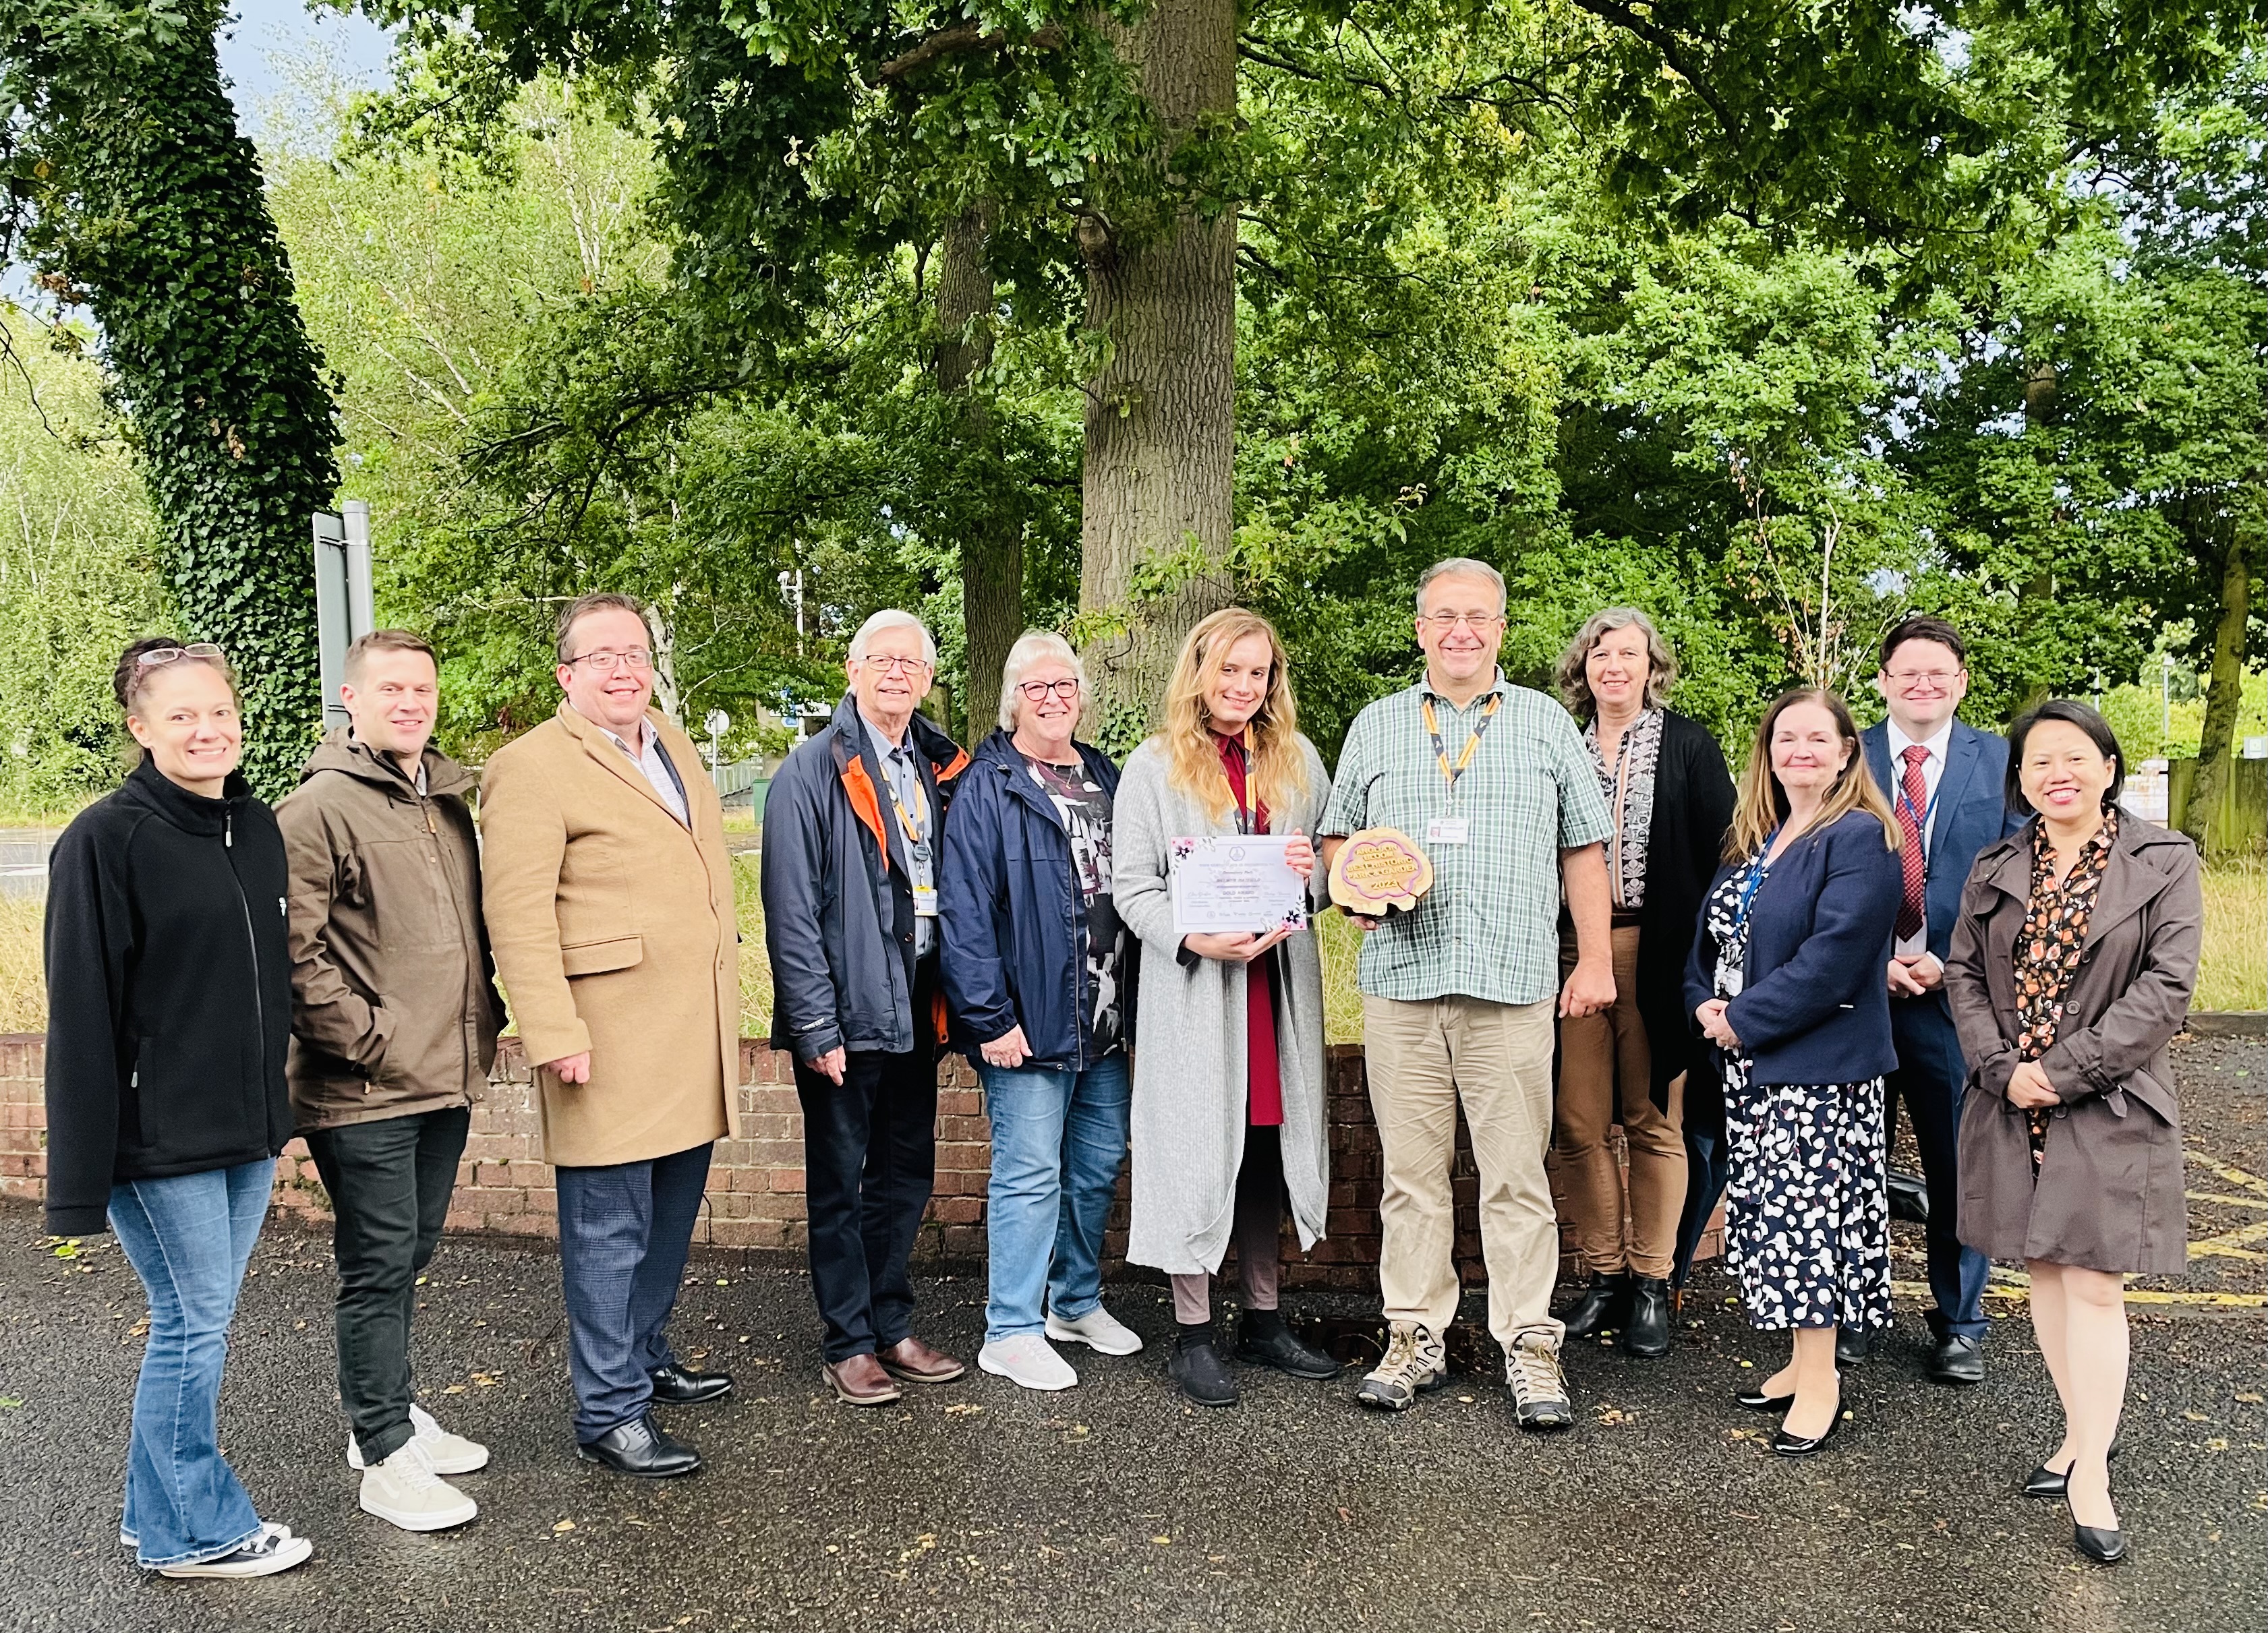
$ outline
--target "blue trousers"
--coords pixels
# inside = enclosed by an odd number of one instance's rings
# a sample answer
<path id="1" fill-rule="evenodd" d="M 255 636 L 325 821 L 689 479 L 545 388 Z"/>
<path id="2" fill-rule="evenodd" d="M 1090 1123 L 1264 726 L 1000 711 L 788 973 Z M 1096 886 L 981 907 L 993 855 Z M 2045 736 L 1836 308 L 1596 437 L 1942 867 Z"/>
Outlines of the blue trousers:
<path id="1" fill-rule="evenodd" d="M 117 1184 L 110 1195 L 108 1218 L 147 1293 L 150 1318 L 147 1342 L 134 1399 L 121 1541 L 136 1548 L 138 1562 L 148 1569 L 225 1556 L 259 1534 L 261 1524 L 245 1488 L 217 1445 L 217 1403 L 238 1293 L 269 1204 L 276 1164 L 261 1159 L 226 1169 Z"/>
<path id="2" fill-rule="evenodd" d="M 1955 1027 L 1940 997 L 1891 1000 L 1891 1011 L 1899 1067 L 1885 1078 L 1886 1143 L 1894 1136 L 1897 1105 L 1902 1100 L 1911 1122 L 1929 1197 L 1926 1240 L 1928 1276 L 1935 1306 L 1926 1315 L 1933 1334 L 1981 1337 L 1987 1329 L 1980 1305 L 1990 1264 L 1984 1255 L 1961 1244 L 1957 1234 L 1958 1181 L 1957 1142 L 1967 1073 Z"/>
<path id="3" fill-rule="evenodd" d="M 1108 1215 L 1128 1150 L 1131 1087 L 1123 1051 L 1076 1072 L 1067 1069 L 978 1067 L 993 1136 L 988 1202 L 990 1294 L 987 1310 L 986 1342 L 1044 1331 L 1042 1294 L 1055 1314 L 1073 1320 L 1091 1312 L 1100 1302 L 1100 1262 Z"/>
<path id="4" fill-rule="evenodd" d="M 588 1444 L 617 1426 L 643 1417 L 652 1401 L 651 1372 L 674 1359 L 665 1330 L 681 1284 L 693 1230 L 704 1195 L 713 1146 L 706 1144 L 666 1157 L 608 1166 L 556 1169 L 563 1289 L 569 1326 L 571 1372 L 577 1396 L 575 1430 L 578 1441 Z"/>

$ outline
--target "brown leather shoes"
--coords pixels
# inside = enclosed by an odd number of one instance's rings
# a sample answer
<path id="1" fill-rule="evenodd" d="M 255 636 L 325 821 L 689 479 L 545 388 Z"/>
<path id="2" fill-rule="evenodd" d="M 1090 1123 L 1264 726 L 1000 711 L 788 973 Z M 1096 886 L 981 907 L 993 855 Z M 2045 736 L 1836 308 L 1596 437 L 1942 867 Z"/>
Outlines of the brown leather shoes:
<path id="1" fill-rule="evenodd" d="M 841 1403 L 855 1407 L 878 1407 L 890 1404 L 901 1399 L 902 1391 L 873 1354 L 866 1353 L 848 1357 L 843 1362 L 822 1365 L 821 1377 Z"/>
<path id="2" fill-rule="evenodd" d="M 888 1374 L 904 1383 L 940 1384 L 960 1379 L 967 1372 L 966 1364 L 930 1346 L 915 1337 L 909 1336 L 880 1352 L 878 1359 Z"/>

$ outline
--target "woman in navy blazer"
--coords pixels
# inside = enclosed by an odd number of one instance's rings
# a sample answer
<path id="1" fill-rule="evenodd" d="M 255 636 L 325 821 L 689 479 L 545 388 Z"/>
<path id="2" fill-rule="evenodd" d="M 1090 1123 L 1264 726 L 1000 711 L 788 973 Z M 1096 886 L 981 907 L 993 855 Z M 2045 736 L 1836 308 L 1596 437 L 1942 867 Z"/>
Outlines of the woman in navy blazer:
<path id="1" fill-rule="evenodd" d="M 1858 732 L 1843 701 L 1827 691 L 1785 694 L 1764 716 L 1743 777 L 1724 866 L 1712 882 L 1686 976 L 1686 1001 L 1715 1052 L 1723 1085 L 1727 1135 L 1727 1257 L 1756 1328 L 1793 1330 L 1791 1362 L 1738 1401 L 1753 1409 L 1786 1412 L 1771 1449 L 1788 1457 L 1816 1452 L 1844 1416 L 1835 1357 L 1836 1329 L 1886 1326 L 1891 1319 L 1882 1078 L 1896 1063 L 1883 975 L 1901 895 L 1900 828 L 1862 762 Z"/>

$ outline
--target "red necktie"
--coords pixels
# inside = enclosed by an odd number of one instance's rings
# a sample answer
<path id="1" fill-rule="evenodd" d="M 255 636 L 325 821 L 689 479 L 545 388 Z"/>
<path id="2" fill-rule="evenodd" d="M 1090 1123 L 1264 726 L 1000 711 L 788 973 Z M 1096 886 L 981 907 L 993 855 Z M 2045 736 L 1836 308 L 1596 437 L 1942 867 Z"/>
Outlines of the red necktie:
<path id="1" fill-rule="evenodd" d="M 1903 940 L 1920 932 L 1925 923 L 1926 857 L 1921 820 L 1926 810 L 1926 791 L 1924 767 L 1930 751 L 1922 745 L 1911 745 L 1904 750 L 1903 798 L 1898 801 L 1897 813 L 1904 837 L 1901 850 L 1904 886 L 1903 900 L 1896 923 L 1896 936 Z"/>

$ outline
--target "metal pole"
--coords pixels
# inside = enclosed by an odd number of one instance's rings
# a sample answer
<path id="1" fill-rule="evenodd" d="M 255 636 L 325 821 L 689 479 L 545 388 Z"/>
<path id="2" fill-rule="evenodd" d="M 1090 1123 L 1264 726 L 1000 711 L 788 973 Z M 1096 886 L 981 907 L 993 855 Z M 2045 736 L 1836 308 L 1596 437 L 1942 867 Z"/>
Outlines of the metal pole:
<path id="1" fill-rule="evenodd" d="M 2161 757 L 2168 757 L 2169 754 L 2170 734 L 2170 653 L 2161 652 L 2161 717 L 2160 751 Z"/>
<path id="2" fill-rule="evenodd" d="M 313 548 L 317 603 L 322 729 L 327 732 L 347 724 L 348 715 L 339 699 L 346 649 L 351 642 L 345 526 L 341 515 L 318 511 L 312 519 Z"/>

